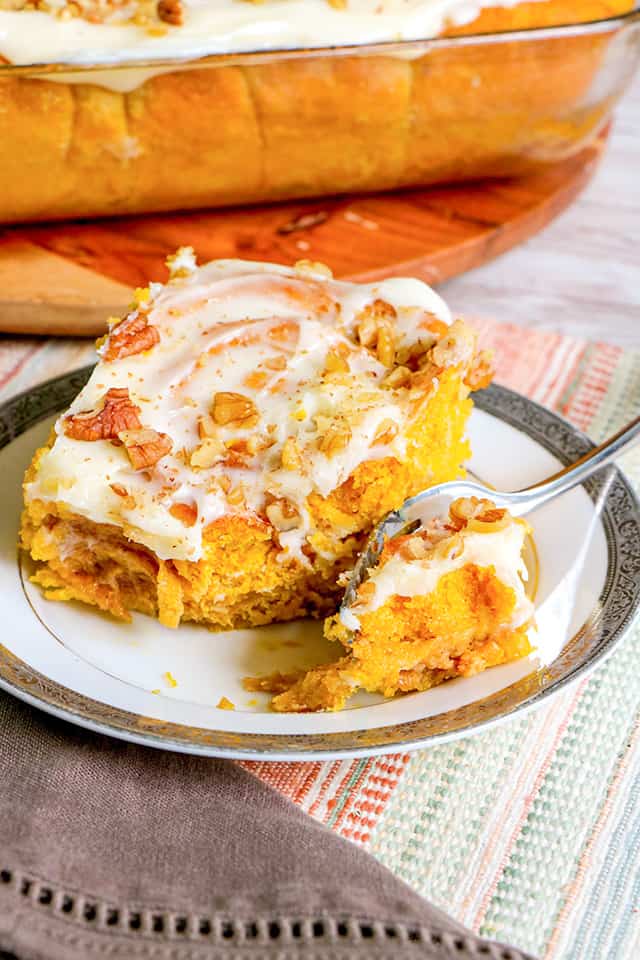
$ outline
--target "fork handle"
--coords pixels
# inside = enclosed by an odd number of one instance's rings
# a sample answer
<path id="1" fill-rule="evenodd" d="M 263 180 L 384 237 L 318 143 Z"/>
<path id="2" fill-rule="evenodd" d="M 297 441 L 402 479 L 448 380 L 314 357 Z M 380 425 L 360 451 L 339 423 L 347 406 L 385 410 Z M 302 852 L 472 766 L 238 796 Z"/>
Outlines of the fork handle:
<path id="1" fill-rule="evenodd" d="M 511 503 L 515 506 L 522 500 L 522 513 L 535 509 L 545 502 L 567 491 L 580 484 L 598 470 L 612 461 L 637 440 L 640 435 L 640 415 L 622 428 L 614 435 L 596 447 L 574 463 L 562 469 L 545 480 L 519 491 L 507 495 Z"/>

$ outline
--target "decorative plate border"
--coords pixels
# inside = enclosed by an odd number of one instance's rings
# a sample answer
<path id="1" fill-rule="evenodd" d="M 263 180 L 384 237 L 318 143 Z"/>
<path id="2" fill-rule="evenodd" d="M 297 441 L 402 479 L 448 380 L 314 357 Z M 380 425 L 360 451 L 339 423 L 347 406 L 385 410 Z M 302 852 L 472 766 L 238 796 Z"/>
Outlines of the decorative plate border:
<path id="1" fill-rule="evenodd" d="M 66 721 L 106 734 L 157 748 L 217 757 L 299 760 L 405 751 L 462 736 L 527 710 L 584 675 L 612 651 L 630 625 L 640 605 L 640 505 L 626 478 L 616 469 L 601 512 L 608 550 L 608 567 L 604 587 L 590 619 L 551 665 L 486 698 L 437 716 L 375 729 L 314 735 L 250 734 L 190 727 L 134 714 L 86 697 L 45 677 L 0 644 L 0 688 Z M 553 412 L 504 387 L 493 385 L 475 395 L 475 406 L 522 431 L 564 463 L 574 461 L 594 446 L 589 438 Z M 92 368 L 86 367 L 40 385 L 0 405 L 0 449 L 41 420 L 67 406 L 88 379 Z M 602 491 L 602 480 L 594 478 L 585 486 L 594 501 Z"/>

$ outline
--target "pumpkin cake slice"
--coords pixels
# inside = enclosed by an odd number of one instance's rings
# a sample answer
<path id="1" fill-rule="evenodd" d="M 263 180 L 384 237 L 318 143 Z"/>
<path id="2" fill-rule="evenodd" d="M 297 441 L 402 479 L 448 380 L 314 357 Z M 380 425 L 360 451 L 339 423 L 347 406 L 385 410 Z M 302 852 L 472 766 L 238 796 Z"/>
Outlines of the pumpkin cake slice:
<path id="1" fill-rule="evenodd" d="M 490 370 L 486 354 L 477 353 L 475 335 L 463 321 L 452 321 L 445 303 L 421 281 L 395 278 L 364 285 L 336 281 L 325 266 L 303 262 L 292 267 L 224 259 L 198 268 L 189 247 L 169 259 L 170 281 L 138 291 L 132 312 L 114 324 L 99 348 L 100 359 L 86 386 L 55 425 L 48 444 L 37 452 L 25 478 L 21 543 L 37 564 L 34 580 L 50 599 L 84 601 L 125 620 L 138 610 L 172 627 L 186 620 L 224 629 L 334 613 L 340 598 L 339 574 L 350 568 L 372 526 L 411 495 L 429 485 L 461 476 L 470 450 L 464 433 L 471 408 L 470 391 L 489 382 Z"/>
<path id="2" fill-rule="evenodd" d="M 487 500 L 460 498 L 451 504 L 448 517 L 437 519 L 413 534 L 387 540 L 377 566 L 357 590 L 355 603 L 325 621 L 325 636 L 342 644 L 347 653 L 335 662 L 317 667 L 298 677 L 277 676 L 245 682 L 249 688 L 275 692 L 273 707 L 279 711 L 339 710 L 359 688 L 387 696 L 414 691 L 423 691 L 454 677 L 468 677 L 495 665 L 521 658 L 533 650 L 527 634 L 532 624 L 533 604 L 524 591 L 527 572 L 522 553 L 529 526 Z"/>

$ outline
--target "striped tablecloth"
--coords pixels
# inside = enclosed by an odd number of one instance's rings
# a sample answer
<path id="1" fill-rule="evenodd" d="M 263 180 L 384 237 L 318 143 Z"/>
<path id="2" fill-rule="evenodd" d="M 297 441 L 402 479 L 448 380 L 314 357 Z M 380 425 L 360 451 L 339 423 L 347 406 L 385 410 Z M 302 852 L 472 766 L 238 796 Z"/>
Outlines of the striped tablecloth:
<path id="1" fill-rule="evenodd" d="M 562 960 L 637 960 L 640 953 L 640 630 L 638 626 L 595 674 L 531 714 L 476 736 L 409 755 L 391 755 L 377 759 L 327 762 L 246 764 L 254 773 L 282 791 L 312 815 L 368 850 L 407 882 L 480 933 L 513 943 L 541 957 Z M 555 334 L 478 321 L 484 343 L 496 349 L 499 381 L 555 408 L 596 439 L 607 435 L 640 410 L 640 354 Z M 89 360 L 93 351 L 85 342 L 4 339 L 0 340 L 0 400 Z M 640 482 L 640 451 L 628 454 L 623 465 L 632 478 Z"/>

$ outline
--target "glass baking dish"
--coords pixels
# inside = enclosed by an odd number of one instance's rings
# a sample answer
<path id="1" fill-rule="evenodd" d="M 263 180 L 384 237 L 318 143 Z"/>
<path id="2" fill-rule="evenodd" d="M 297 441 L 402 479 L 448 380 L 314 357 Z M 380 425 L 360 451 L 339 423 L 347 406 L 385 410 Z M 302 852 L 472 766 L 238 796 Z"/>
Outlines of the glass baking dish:
<path id="1" fill-rule="evenodd" d="M 640 58 L 640 11 L 613 18 L 575 25 L 364 46 L 216 55 L 196 60 L 74 67 L 62 64 L 0 67 L 0 223 L 222 206 L 522 174 L 578 152 L 600 132 L 629 82 Z"/>

